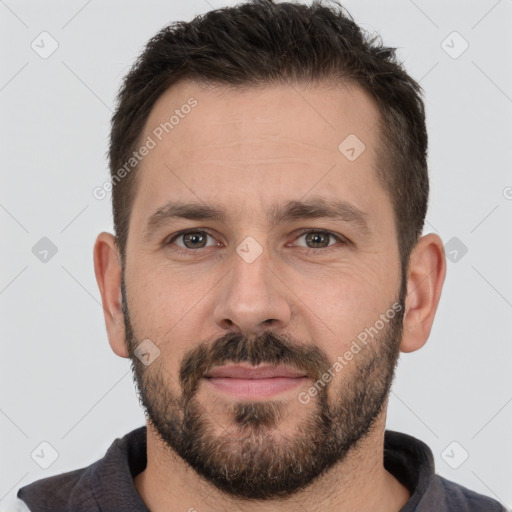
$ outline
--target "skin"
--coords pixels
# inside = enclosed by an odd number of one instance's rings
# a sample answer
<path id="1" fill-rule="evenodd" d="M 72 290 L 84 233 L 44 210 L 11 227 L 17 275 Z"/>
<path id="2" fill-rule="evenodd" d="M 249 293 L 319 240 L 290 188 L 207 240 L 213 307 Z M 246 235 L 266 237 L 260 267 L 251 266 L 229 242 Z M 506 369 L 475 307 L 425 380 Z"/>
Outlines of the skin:
<path id="1" fill-rule="evenodd" d="M 376 176 L 378 137 L 378 110 L 371 98 L 356 86 L 331 88 L 318 85 L 278 85 L 233 92 L 224 88 L 209 89 L 194 83 L 181 82 L 162 94 L 147 120 L 143 140 L 192 96 L 199 104 L 140 162 L 139 183 L 130 222 L 125 273 L 127 299 L 133 328 L 138 340 L 152 339 L 161 350 L 157 367 L 168 392 L 179 395 L 179 368 L 185 354 L 202 342 L 216 339 L 231 331 L 255 336 L 269 327 L 320 348 L 332 362 L 349 349 L 352 341 L 365 327 L 372 326 L 396 299 L 401 281 L 398 247 L 391 200 Z M 164 443 L 148 420 L 148 467 L 134 479 L 137 490 L 151 511 L 196 509 L 202 511 L 237 510 L 254 511 L 323 510 L 396 512 L 410 499 L 409 491 L 382 466 L 387 399 L 371 430 L 345 458 L 304 489 L 283 500 L 242 502 L 206 482 Z M 407 289 L 400 352 L 411 352 L 423 347 L 429 336 L 445 278 L 446 266 L 442 240 L 435 234 L 421 236 L 412 254 L 407 277 Z M 94 249 L 95 272 L 102 298 L 109 342 L 115 355 L 129 357 L 121 296 L 122 269 L 119 251 L 110 233 L 99 234 Z M 348 201 L 366 213 L 372 232 L 364 235 L 356 226 L 337 220 L 321 218 L 270 224 L 265 214 L 271 205 L 317 196 Z M 221 205 L 229 212 L 226 222 L 173 220 L 146 241 L 143 232 L 149 215 L 169 200 L 198 201 Z M 196 397 L 218 433 L 232 426 L 228 405 L 235 400 L 202 385 Z M 280 435 L 289 437 L 311 409 L 297 401 L 297 393 L 311 387 L 312 381 L 299 390 L 284 394 L 286 415 L 277 428 Z M 187 228 L 210 229 L 208 247 L 189 250 L 189 257 L 178 254 L 183 237 L 167 247 L 162 243 L 174 233 Z M 303 228 L 319 228 L 348 238 L 348 246 L 331 239 L 330 251 L 320 255 L 321 248 L 307 248 Z M 337 148 L 350 133 L 363 141 L 367 149 L 352 163 Z M 357 364 L 350 363 L 330 384 L 330 401 L 343 392 L 344 378 L 358 383 Z M 261 245 L 262 255 L 249 264 L 234 249 L 249 235 Z"/>

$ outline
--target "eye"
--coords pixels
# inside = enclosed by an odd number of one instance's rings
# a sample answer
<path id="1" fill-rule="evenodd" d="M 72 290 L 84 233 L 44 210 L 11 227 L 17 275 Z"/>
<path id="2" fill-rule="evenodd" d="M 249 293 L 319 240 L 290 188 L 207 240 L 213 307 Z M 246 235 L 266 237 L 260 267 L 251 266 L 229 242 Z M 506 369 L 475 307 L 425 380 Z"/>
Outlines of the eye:
<path id="1" fill-rule="evenodd" d="M 179 254 L 188 255 L 199 249 L 215 246 L 219 247 L 223 244 L 218 242 L 210 232 L 204 229 L 191 229 L 178 232 L 174 234 L 164 242 L 164 246 L 175 246 L 174 250 Z M 313 253 L 318 255 L 323 254 L 337 248 L 337 242 L 347 246 L 350 242 L 345 237 L 329 231 L 317 229 L 304 229 L 295 240 L 304 239 L 305 244 L 287 244 L 288 247 L 295 245 L 307 249 L 306 254 L 309 255 Z M 210 237 L 211 243 L 207 242 Z"/>
<path id="2" fill-rule="evenodd" d="M 210 246 L 214 245 L 218 245 L 218 243 L 208 231 L 202 230 L 190 230 L 188 231 L 182 231 L 172 236 L 165 244 L 168 245 L 175 243 L 179 247 L 189 250 L 199 249 Z M 207 238 L 211 237 L 214 243 L 207 244 Z M 175 241 L 181 241 L 181 244 Z"/>
<path id="3" fill-rule="evenodd" d="M 296 240 L 304 239 L 306 245 L 298 245 L 310 249 L 325 249 L 330 250 L 330 248 L 338 242 L 344 245 L 348 244 L 348 240 L 341 236 L 329 231 L 314 229 L 310 229 L 302 232 Z M 311 252 L 320 252 L 318 251 L 308 251 L 308 255 Z M 330 243 L 334 239 L 335 243 Z"/>

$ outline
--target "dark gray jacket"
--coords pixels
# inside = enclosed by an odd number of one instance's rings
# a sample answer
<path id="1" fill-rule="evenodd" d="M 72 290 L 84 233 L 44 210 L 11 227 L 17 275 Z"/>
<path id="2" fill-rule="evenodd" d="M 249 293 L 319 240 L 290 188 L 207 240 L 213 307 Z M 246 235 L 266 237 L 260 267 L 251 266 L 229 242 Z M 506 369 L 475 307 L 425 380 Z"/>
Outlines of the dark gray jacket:
<path id="1" fill-rule="evenodd" d="M 17 496 L 27 504 L 31 512 L 149 512 L 137 491 L 133 481 L 134 477 L 146 468 L 146 427 L 143 426 L 114 441 L 103 458 L 87 467 L 36 481 L 19 489 Z M 402 433 L 386 430 L 385 435 L 384 467 L 409 489 L 412 496 L 399 512 L 506 512 L 506 509 L 494 500 L 479 494 L 435 474 L 433 455 L 429 447 L 421 441 L 413 437 Z"/>

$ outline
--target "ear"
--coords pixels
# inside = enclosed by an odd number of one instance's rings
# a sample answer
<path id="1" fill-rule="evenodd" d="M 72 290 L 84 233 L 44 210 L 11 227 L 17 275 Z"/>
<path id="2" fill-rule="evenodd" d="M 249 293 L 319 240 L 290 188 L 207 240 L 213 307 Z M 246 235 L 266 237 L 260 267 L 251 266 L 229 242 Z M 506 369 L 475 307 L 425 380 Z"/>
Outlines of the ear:
<path id="1" fill-rule="evenodd" d="M 430 334 L 435 315 L 440 298 L 446 272 L 446 261 L 443 243 L 439 236 L 431 233 L 420 238 L 411 254 L 408 273 L 407 290 L 403 326 L 403 334 L 400 348 L 401 352 L 411 352 L 419 349 L 425 344 Z"/>
<path id="2" fill-rule="evenodd" d="M 99 289 L 101 294 L 106 327 L 110 345 L 115 354 L 121 357 L 127 358 L 129 357 L 126 345 L 124 322 L 122 308 L 121 285 L 122 270 L 121 261 L 117 245 L 114 237 L 111 233 L 102 232 L 97 237 L 94 248 L 94 262 L 95 274 Z"/>

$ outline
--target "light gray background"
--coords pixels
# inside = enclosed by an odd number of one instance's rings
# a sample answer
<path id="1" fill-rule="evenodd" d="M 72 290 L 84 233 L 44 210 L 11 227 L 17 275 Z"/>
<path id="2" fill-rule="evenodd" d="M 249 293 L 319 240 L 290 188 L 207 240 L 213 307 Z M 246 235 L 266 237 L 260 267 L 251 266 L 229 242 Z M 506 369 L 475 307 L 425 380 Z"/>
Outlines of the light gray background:
<path id="1" fill-rule="evenodd" d="M 109 179 L 105 155 L 113 100 L 122 78 L 148 39 L 171 20 L 187 20 L 214 7 L 235 3 L 218 0 L 170 1 L 30 1 L 0 0 L 1 61 L 0 78 L 2 183 L 0 201 L 2 240 L 0 286 L 1 337 L 1 379 L 0 418 L 1 443 L 0 510 L 9 510 L 18 488 L 37 479 L 86 466 L 103 456 L 112 441 L 144 423 L 127 360 L 114 356 L 108 344 L 91 253 L 98 232 L 112 229 L 109 198 L 96 200 L 91 190 Z M 399 47 L 399 57 L 425 90 L 430 144 L 431 199 L 425 232 L 437 232 L 446 243 L 455 236 L 469 251 L 455 262 L 448 261 L 447 279 L 431 336 L 425 347 L 414 353 L 402 355 L 390 402 L 387 428 L 411 434 L 426 442 L 434 452 L 437 473 L 512 506 L 512 344 L 511 340 L 512 300 L 512 193 L 511 152 L 512 86 L 512 0 L 458 1 L 394 0 L 352 1 L 343 3 L 364 28 L 381 33 L 386 44 Z M 41 469 L 30 456 L 43 440 L 51 444 L 60 455 L 48 469 Z M 45 60 L 30 45 L 45 30 L 58 42 L 58 49 Z M 44 264 L 31 251 L 42 237 L 48 237 L 59 251 Z M 469 457 L 457 470 L 450 467 L 441 454 L 455 440 L 451 463 L 468 451 Z M 470 47 L 456 59 L 465 42 L 452 32 L 457 31 Z"/>

